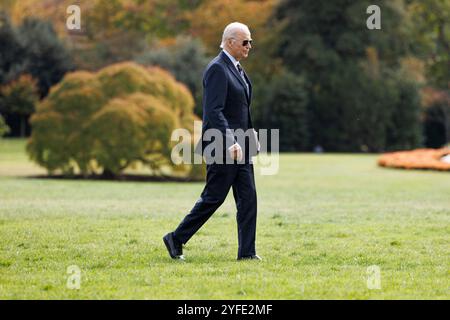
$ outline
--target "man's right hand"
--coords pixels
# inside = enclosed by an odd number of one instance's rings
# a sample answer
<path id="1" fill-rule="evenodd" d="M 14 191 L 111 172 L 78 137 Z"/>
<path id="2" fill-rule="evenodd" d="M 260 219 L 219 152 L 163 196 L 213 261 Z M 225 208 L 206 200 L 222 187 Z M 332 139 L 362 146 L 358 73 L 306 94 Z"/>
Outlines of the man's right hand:
<path id="1" fill-rule="evenodd" d="M 234 144 L 228 148 L 228 150 L 232 159 L 235 160 L 241 161 L 243 157 L 242 152 L 242 150 L 241 146 L 237 143 Z"/>

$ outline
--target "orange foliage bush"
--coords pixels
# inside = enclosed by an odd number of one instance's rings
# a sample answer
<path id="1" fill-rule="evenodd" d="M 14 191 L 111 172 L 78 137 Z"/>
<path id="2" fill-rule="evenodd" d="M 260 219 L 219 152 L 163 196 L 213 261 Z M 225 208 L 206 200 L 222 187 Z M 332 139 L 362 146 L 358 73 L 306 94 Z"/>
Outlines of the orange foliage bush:
<path id="1" fill-rule="evenodd" d="M 410 151 L 404 151 L 388 153 L 384 154 L 378 159 L 378 166 L 407 169 L 429 169 L 443 171 L 450 171 L 450 164 L 440 160 L 443 156 L 450 154 L 450 148 L 442 148 L 440 149 L 418 149 Z"/>
<path id="2" fill-rule="evenodd" d="M 166 71 L 157 67 L 145 67 L 129 62 L 121 62 L 102 69 L 97 72 L 78 71 L 67 74 L 61 82 L 52 87 L 48 96 L 40 103 L 31 119 L 33 130 L 27 146 L 28 153 L 32 160 L 44 167 L 52 174 L 59 171 L 66 175 L 80 174 L 84 176 L 95 174 L 114 177 L 120 174 L 126 169 L 141 164 L 150 168 L 154 175 L 165 175 L 161 169 L 168 168 L 183 173 L 190 179 L 203 179 L 203 166 L 189 165 L 175 165 L 171 158 L 173 142 L 170 137 L 176 128 L 191 128 L 194 120 L 199 120 L 193 113 L 194 102 L 189 90 Z"/>

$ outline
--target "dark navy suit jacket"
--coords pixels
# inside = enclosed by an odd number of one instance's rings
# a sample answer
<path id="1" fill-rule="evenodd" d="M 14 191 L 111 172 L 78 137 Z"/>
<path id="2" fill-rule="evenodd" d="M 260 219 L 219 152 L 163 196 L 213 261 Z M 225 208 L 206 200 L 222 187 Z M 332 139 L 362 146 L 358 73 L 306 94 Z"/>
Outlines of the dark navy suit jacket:
<path id="1" fill-rule="evenodd" d="M 203 75 L 203 116 L 202 137 L 206 130 L 211 129 L 219 129 L 224 139 L 224 149 L 238 141 L 229 131 L 229 129 L 241 129 L 245 131 L 253 128 L 250 111 L 250 107 L 252 95 L 252 85 L 248 76 L 244 73 L 245 78 L 249 88 L 248 95 L 244 81 L 228 56 L 223 51 L 209 63 Z M 242 146 L 247 151 L 244 156 L 247 161 L 253 155 L 248 152 L 248 146 Z M 211 141 L 202 140 L 202 152 Z M 254 136 L 250 135 L 250 140 L 254 140 Z M 224 156 L 228 151 L 224 150 Z"/>

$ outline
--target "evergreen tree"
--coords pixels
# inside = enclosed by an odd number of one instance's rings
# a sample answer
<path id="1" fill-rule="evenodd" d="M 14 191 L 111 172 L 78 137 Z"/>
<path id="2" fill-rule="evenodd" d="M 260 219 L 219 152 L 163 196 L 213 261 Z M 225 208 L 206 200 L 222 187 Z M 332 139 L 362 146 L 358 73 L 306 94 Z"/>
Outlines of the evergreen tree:
<path id="1" fill-rule="evenodd" d="M 66 72 L 72 69 L 72 65 L 70 55 L 62 42 L 58 38 L 50 22 L 46 22 L 32 18 L 26 18 L 19 28 L 20 37 L 26 49 L 25 55 L 23 58 L 25 61 L 25 69 L 27 73 L 31 74 L 34 78 L 38 80 L 39 89 L 41 97 L 46 96 L 50 87 L 60 81 Z"/>
<path id="2" fill-rule="evenodd" d="M 401 57 L 410 51 L 411 44 L 408 38 L 408 21 L 401 1 L 377 1 L 382 13 L 382 30 L 369 30 L 366 25 L 366 9 L 373 1 L 338 0 L 330 2 L 309 0 L 297 1 L 287 0 L 281 2 L 274 17 L 275 26 L 280 29 L 278 53 L 288 69 L 298 74 L 305 74 L 309 85 L 310 101 L 308 109 L 311 122 L 311 146 L 320 145 L 326 150 L 341 151 L 373 151 L 377 152 L 401 146 L 417 146 L 421 139 L 411 138 L 420 135 L 419 119 L 416 106 L 405 105 L 403 101 L 412 101 L 417 95 L 417 89 L 402 90 L 403 83 L 396 80 L 396 71 Z M 399 124 L 397 111 L 401 107 L 402 116 L 410 120 L 393 129 L 393 123 Z M 400 129 L 410 133 L 401 133 Z"/>
<path id="3" fill-rule="evenodd" d="M 25 49 L 24 45 L 20 40 L 19 33 L 17 29 L 13 27 L 9 18 L 4 12 L 0 12 L 0 85 L 10 81 L 17 77 L 17 75 L 24 71 L 25 66 L 25 62 L 22 58 L 25 54 Z"/>

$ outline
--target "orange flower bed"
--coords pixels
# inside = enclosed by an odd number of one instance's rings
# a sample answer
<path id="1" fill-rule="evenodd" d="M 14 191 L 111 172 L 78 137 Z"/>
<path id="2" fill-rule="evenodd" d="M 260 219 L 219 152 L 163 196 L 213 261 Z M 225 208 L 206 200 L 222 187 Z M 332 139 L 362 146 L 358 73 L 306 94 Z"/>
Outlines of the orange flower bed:
<path id="1" fill-rule="evenodd" d="M 407 169 L 429 169 L 443 171 L 450 171 L 450 163 L 442 161 L 441 158 L 450 153 L 450 148 L 443 148 L 439 149 L 418 149 L 410 151 L 402 151 L 383 154 L 378 160 L 378 166 Z"/>

